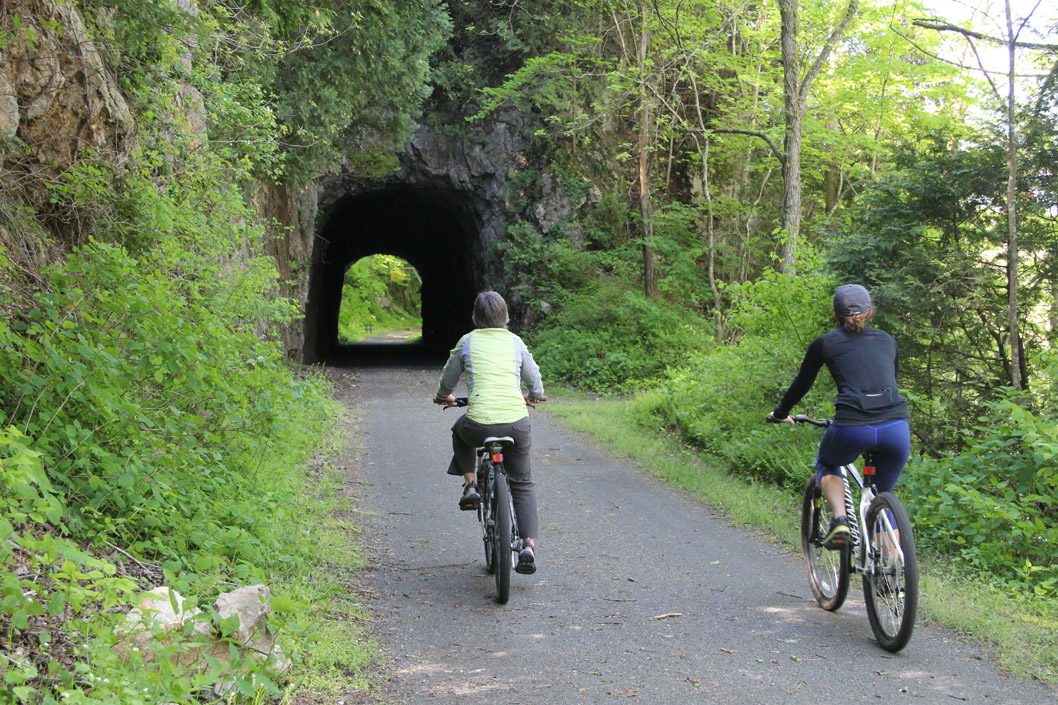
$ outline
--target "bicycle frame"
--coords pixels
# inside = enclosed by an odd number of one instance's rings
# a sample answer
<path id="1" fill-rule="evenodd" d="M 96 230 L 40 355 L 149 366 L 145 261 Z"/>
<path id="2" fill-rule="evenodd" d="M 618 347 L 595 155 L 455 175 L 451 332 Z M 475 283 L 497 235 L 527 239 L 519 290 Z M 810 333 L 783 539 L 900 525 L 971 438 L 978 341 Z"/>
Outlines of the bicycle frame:
<path id="1" fill-rule="evenodd" d="M 840 467 L 840 474 L 844 483 L 846 511 L 848 516 L 856 516 L 855 526 L 850 528 L 854 555 L 853 568 L 857 574 L 866 575 L 871 571 L 867 566 L 872 564 L 871 560 L 877 547 L 872 546 L 870 532 L 866 524 L 867 511 L 876 496 L 873 484 L 869 478 L 874 474 L 865 472 L 869 466 L 865 466 L 864 475 L 851 463 Z M 883 511 L 880 518 L 883 523 L 883 532 L 891 536 L 895 531 L 889 515 Z M 860 493 L 859 507 L 857 511 L 853 500 L 851 477 Z M 901 563 L 906 559 L 898 541 L 893 546 Z"/>

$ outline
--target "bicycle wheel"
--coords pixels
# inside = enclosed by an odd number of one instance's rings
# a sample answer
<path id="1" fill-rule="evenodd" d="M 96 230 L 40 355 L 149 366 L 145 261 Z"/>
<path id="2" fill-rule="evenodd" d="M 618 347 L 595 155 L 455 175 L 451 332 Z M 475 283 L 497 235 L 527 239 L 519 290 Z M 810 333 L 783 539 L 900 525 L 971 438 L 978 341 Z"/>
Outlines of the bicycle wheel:
<path id="1" fill-rule="evenodd" d="M 816 477 L 812 477 L 806 485 L 803 496 L 801 526 L 802 545 L 807 575 L 812 591 L 819 606 L 830 611 L 838 610 L 846 599 L 850 583 L 850 546 L 846 545 L 838 549 L 824 549 L 822 539 L 829 527 L 832 515 L 829 505 L 821 491 Z"/>
<path id="2" fill-rule="evenodd" d="M 891 493 L 886 492 L 877 496 L 868 508 L 866 521 L 871 543 L 871 553 L 863 584 L 868 617 L 873 631 L 881 647 L 895 653 L 905 647 L 911 638 L 917 609 L 918 573 L 915 543 L 909 518 L 901 502 Z"/>
<path id="3" fill-rule="evenodd" d="M 496 601 L 501 604 L 505 604 L 509 600 L 512 565 L 511 536 L 512 532 L 512 519 L 510 493 L 505 475 L 501 472 L 496 472 L 494 480 L 494 536 L 493 541 L 495 578 L 496 586 Z"/>
<path id="4" fill-rule="evenodd" d="M 486 570 L 487 574 L 491 574 L 495 571 L 494 534 L 494 528 L 493 494 L 488 477 L 488 470 L 483 460 L 479 458 L 477 474 L 477 481 L 481 498 L 478 508 L 478 517 L 482 527 L 482 532 Z"/>

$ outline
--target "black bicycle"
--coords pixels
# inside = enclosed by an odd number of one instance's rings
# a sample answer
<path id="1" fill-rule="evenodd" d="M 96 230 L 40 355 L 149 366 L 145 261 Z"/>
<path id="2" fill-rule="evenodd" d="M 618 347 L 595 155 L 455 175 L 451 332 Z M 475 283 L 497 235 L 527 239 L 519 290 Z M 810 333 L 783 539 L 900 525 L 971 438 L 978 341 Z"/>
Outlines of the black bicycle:
<path id="1" fill-rule="evenodd" d="M 907 512 L 897 497 L 891 492 L 876 493 L 873 485 L 874 469 L 870 452 L 866 452 L 862 476 L 853 463 L 842 466 L 840 472 L 844 485 L 846 512 L 850 525 L 851 540 L 838 547 L 828 548 L 824 542 L 832 517 L 831 508 L 823 495 L 816 473 L 806 484 L 802 500 L 801 534 L 805 564 L 811 588 L 818 604 L 826 610 L 835 611 L 845 602 L 852 572 L 862 575 L 864 596 L 870 625 L 880 646 L 893 653 L 904 648 L 911 638 L 917 609 L 918 593 L 918 569 L 913 531 Z M 797 424 L 809 424 L 825 428 L 831 425 L 831 419 L 812 419 L 803 415 L 790 417 Z M 858 511 L 853 496 L 853 483 L 859 493 Z"/>
<path id="2" fill-rule="evenodd" d="M 481 523 L 487 573 L 495 575 L 496 600 L 500 605 L 509 601 L 511 574 L 522 546 L 510 490 L 503 463 L 503 451 L 515 441 L 510 437 L 487 437 L 476 453 L 476 480 L 481 498 L 477 511 L 478 518 Z M 454 406 L 467 406 L 467 397 L 457 397 Z"/>

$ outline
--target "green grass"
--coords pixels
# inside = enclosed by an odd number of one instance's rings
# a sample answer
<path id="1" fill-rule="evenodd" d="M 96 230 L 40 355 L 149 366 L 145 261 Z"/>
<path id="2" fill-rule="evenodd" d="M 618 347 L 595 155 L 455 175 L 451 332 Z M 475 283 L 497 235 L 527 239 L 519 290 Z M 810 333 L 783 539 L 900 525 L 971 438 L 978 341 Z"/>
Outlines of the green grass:
<path id="1" fill-rule="evenodd" d="M 722 512 L 731 522 L 749 527 L 793 550 L 799 551 L 799 500 L 793 490 L 747 482 L 726 473 L 720 462 L 687 448 L 665 430 L 644 428 L 633 420 L 626 401 L 595 396 L 581 392 L 551 388 L 548 403 L 539 407 L 572 428 L 593 436 L 604 447 L 627 458 L 666 481 L 688 490 Z M 962 635 L 981 639 L 992 652 L 999 666 L 1017 676 L 1058 683 L 1058 624 L 1054 602 L 1038 602 L 1005 594 L 982 582 L 958 576 L 942 563 L 920 555 L 921 577 L 919 619 L 953 629 Z"/>
<path id="2" fill-rule="evenodd" d="M 283 645 L 291 650 L 296 665 L 287 676 L 299 703 L 330 703 L 350 694 L 369 692 L 372 686 L 370 672 L 377 666 L 380 652 L 371 638 L 367 611 L 360 602 L 353 584 L 356 572 L 366 564 L 362 549 L 357 510 L 352 496 L 345 490 L 347 478 L 343 469 L 359 452 L 347 430 L 351 427 L 348 416 L 359 411 L 346 411 L 343 418 L 337 418 L 330 434 L 319 451 L 327 459 L 318 466 L 306 486 L 307 511 L 298 527 L 304 552 L 300 557 L 300 570 L 286 571 L 273 591 L 290 598 L 299 605 L 301 614 L 293 615 L 283 625 L 288 636 Z"/>

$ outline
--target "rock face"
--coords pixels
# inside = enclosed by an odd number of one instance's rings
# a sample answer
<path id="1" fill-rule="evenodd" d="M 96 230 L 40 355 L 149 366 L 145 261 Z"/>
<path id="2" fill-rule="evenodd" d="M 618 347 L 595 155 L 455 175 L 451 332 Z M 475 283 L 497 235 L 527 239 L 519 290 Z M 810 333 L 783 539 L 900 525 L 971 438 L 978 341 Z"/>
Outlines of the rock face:
<path id="1" fill-rule="evenodd" d="M 411 262 L 423 277 L 424 343 L 430 344 L 432 334 L 465 329 L 472 294 L 491 287 L 506 293 L 515 329 L 526 314 L 514 287 L 518 275 L 505 266 L 499 244 L 508 238 L 508 227 L 516 222 L 541 234 L 573 215 L 580 204 L 572 202 L 555 174 L 546 173 L 529 187 L 534 197 L 526 197 L 528 174 L 535 174 L 530 118 L 517 114 L 500 116 L 472 134 L 455 137 L 420 128 L 400 158 L 400 170 L 384 179 L 367 181 L 350 172 L 324 176 L 304 192 L 295 196 L 277 189 L 259 192 L 258 202 L 266 216 L 288 227 L 275 238 L 276 256 L 292 284 L 287 294 L 305 303 L 305 320 L 285 332 L 284 343 L 289 355 L 313 362 L 325 359 L 336 330 L 337 306 L 344 269 L 362 256 L 378 253 L 398 254 Z M 435 347 L 444 350 L 451 341 L 440 336 Z M 436 302 L 448 298 L 451 306 Z"/>
<path id="2" fill-rule="evenodd" d="M 424 277 L 424 341 L 433 340 L 440 349 L 446 342 L 441 333 L 464 329 L 472 293 L 491 287 L 506 293 L 515 329 L 526 314 L 514 288 L 519 276 L 506 265 L 498 245 L 508 238 L 509 225 L 543 234 L 575 213 L 577 206 L 565 193 L 560 178 L 538 165 L 544 162 L 531 138 L 531 118 L 513 112 L 459 128 L 458 135 L 420 128 L 400 157 L 400 171 L 381 179 L 367 180 L 350 170 L 321 177 L 308 188 L 295 191 L 270 183 L 250 184 L 247 190 L 265 221 L 277 223 L 265 248 L 277 260 L 280 295 L 299 301 L 306 316 L 281 333 L 288 356 L 313 361 L 320 359 L 334 342 L 343 270 L 361 256 L 390 252 L 410 259 Z M 0 45 L 0 188 L 18 189 L 18 200 L 41 215 L 41 221 L 69 246 L 82 236 L 64 224 L 67 215 L 56 213 L 47 184 L 89 154 L 121 165 L 136 151 L 137 122 L 99 48 L 92 41 L 79 5 L 61 0 L 4 0 L 0 21 L 0 35 L 17 38 Z M 187 130 L 193 138 L 206 132 L 202 97 L 188 84 L 172 106 L 174 129 Z M 188 37 L 179 61 L 188 70 L 195 37 Z M 171 0 L 182 9 L 195 13 L 196 0 Z M 1 233 L 7 242 L 15 236 Z"/>
<path id="3" fill-rule="evenodd" d="M 119 159 L 136 146 L 135 120 L 117 84 L 116 77 L 106 68 L 99 50 L 90 39 L 85 25 L 74 4 L 50 0 L 4 0 L 5 12 L 0 15 L 0 29 L 14 36 L 33 36 L 33 41 L 13 41 L 0 51 L 0 138 L 18 137 L 27 147 L 33 167 L 59 169 L 72 165 L 85 150 Z M 15 17 L 19 18 L 19 27 L 13 24 Z"/>

